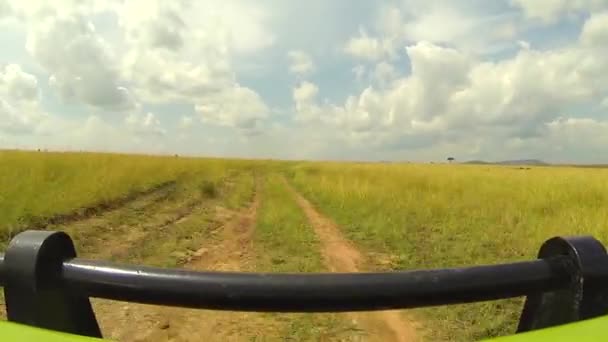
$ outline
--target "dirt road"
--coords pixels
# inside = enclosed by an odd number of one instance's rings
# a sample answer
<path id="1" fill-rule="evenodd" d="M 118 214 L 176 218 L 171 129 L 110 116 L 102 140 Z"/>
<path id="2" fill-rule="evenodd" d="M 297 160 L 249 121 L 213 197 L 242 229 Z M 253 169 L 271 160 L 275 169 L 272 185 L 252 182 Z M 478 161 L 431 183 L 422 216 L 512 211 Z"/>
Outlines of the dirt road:
<path id="1" fill-rule="evenodd" d="M 316 210 L 312 204 L 285 181 L 295 197 L 297 202 L 307 216 L 320 240 L 322 247 L 322 254 L 328 268 L 334 272 L 357 272 L 365 269 L 366 262 L 361 252 L 349 241 L 344 237 L 336 224 Z M 399 342 L 416 341 L 416 331 L 413 320 L 408 320 L 399 311 L 379 311 L 381 312 L 358 313 L 352 313 L 353 318 L 361 327 L 367 331 L 370 341 L 394 341 Z"/>
<path id="2" fill-rule="evenodd" d="M 220 198 L 206 198 L 191 192 L 184 194 L 174 187 L 164 186 L 94 215 L 57 223 L 47 228 L 68 232 L 74 238 L 80 257 L 150 265 L 180 267 L 196 270 L 235 271 L 256 271 L 256 249 L 254 245 L 254 236 L 258 213 L 263 195 L 258 178 L 250 202 L 240 209 L 228 210 Z M 184 309 L 93 299 L 92 303 L 105 338 L 120 341 L 282 341 L 290 338 L 290 327 L 299 316 Z M 284 183 L 309 221 L 320 241 L 321 251 L 327 270 L 335 272 L 355 272 L 366 269 L 366 260 L 359 250 L 343 236 L 335 224 L 320 213 L 285 181 Z M 336 316 L 337 320 L 348 319 L 359 331 L 341 335 L 339 340 L 358 341 L 415 341 L 416 337 L 413 321 L 397 311 L 357 313 Z"/>

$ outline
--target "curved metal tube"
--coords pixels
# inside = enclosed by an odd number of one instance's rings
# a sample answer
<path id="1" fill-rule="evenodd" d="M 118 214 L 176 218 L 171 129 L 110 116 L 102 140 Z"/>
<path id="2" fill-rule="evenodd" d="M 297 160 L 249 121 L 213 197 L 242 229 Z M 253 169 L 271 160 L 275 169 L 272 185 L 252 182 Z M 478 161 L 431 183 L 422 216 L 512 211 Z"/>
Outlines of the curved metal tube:
<path id="1" fill-rule="evenodd" d="M 168 269 L 140 266 L 121 265 L 95 260 L 74 259 L 64 262 L 61 274 L 62 282 L 69 290 L 84 296 L 160 305 L 223 310 L 271 312 L 335 312 L 398 309 L 500 299 L 550 291 L 568 286 L 570 278 L 565 266 L 566 258 L 555 258 L 496 265 L 430 270 L 372 273 L 313 273 L 301 274 L 216 272 L 200 272 L 178 269 Z M 0 255 L 0 284 L 3 284 L 3 255 Z"/>
<path id="2" fill-rule="evenodd" d="M 568 286 L 570 278 L 561 258 L 549 260 L 538 260 L 508 264 L 447 269 L 381 273 L 327 274 L 228 273 L 224 272 L 203 272 L 135 266 L 123 266 L 102 262 L 75 259 L 64 263 L 62 275 L 65 286 L 78 293 L 93 297 L 152 304 L 221 310 L 273 312 L 329 312 L 396 309 L 478 301 L 520 296 L 549 291 Z"/>

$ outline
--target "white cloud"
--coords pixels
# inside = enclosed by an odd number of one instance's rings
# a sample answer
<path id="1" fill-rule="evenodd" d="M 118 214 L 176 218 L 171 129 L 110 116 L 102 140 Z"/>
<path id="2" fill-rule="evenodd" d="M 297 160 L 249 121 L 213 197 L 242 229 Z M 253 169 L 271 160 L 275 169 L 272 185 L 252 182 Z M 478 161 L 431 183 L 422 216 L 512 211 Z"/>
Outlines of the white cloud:
<path id="1" fill-rule="evenodd" d="M 586 46 L 594 48 L 604 48 L 608 47 L 608 12 L 600 12 L 592 15 L 585 23 L 582 29 L 581 38 L 582 43 Z"/>
<path id="2" fill-rule="evenodd" d="M 36 123 L 27 115 L 23 115 L 20 111 L 11 106 L 9 103 L 2 99 L 0 99 L 0 133 L 15 134 L 28 134 L 33 132 L 35 128 Z"/>
<path id="3" fill-rule="evenodd" d="M 11 5 L 10 4 L 7 0 L 0 0 L 0 20 L 13 14 L 13 10 Z"/>
<path id="4" fill-rule="evenodd" d="M 316 97 L 301 95 L 312 93 L 301 86 L 300 96 L 293 95 L 300 117 L 306 117 L 309 122 L 315 120 L 323 125 L 332 124 L 339 136 L 360 146 L 377 146 L 381 149 L 400 148 L 434 148 L 443 144 L 457 145 L 462 153 L 489 153 L 485 146 L 501 149 L 500 142 L 511 141 L 526 146 L 555 138 L 555 122 L 569 110 L 591 103 L 600 103 L 608 91 L 608 64 L 603 57 L 605 44 L 601 44 L 608 31 L 608 25 L 603 25 L 604 14 L 596 14 L 587 21 L 579 42 L 568 47 L 544 51 L 535 50 L 525 44 L 514 57 L 494 62 L 483 60 L 460 49 L 443 47 L 425 40 L 405 48 L 411 64 L 411 74 L 397 79 L 387 63 L 385 68 L 390 80 L 389 86 L 371 85 L 357 95 L 349 96 L 342 105 L 322 104 L 310 100 Z M 570 120 L 559 122 L 559 127 L 567 126 L 571 133 L 583 125 L 600 131 L 604 123 Z M 297 101 L 304 97 L 307 102 Z"/>
<path id="5" fill-rule="evenodd" d="M 608 8 L 608 3 L 604 0 L 536 0 L 532 1 L 528 0 L 510 0 L 514 5 L 522 9 L 527 16 L 531 18 L 537 18 L 547 22 L 553 22 L 563 16 L 584 12 L 589 13 Z"/>
<path id="6" fill-rule="evenodd" d="M 260 133 L 262 123 L 269 115 L 269 109 L 257 93 L 246 87 L 242 87 L 238 86 L 225 89 L 220 92 L 207 95 L 199 99 L 195 107 L 196 111 L 200 116 L 203 121 L 221 126 L 232 127 L 236 128 L 248 135 Z"/>
<path id="7" fill-rule="evenodd" d="M 430 1 L 406 0 L 399 5 L 381 6 L 376 15 L 375 21 L 370 27 L 372 34 L 365 29 L 360 29 L 359 35 L 349 39 L 345 47 L 345 52 L 353 57 L 370 61 L 377 61 L 394 59 L 402 47 L 424 41 L 454 47 L 467 52 L 481 55 L 494 53 L 516 46 L 514 40 L 520 31 L 525 29 L 526 25 L 514 13 L 502 13 L 484 12 L 485 6 L 471 6 L 464 2 L 448 1 Z"/>
<path id="8" fill-rule="evenodd" d="M 102 109 L 117 110 L 131 109 L 135 107 L 135 102 L 127 88 L 121 84 L 113 51 L 107 43 L 96 31 L 92 23 L 83 16 L 76 14 L 62 16 L 48 16 L 31 21 L 27 41 L 27 50 L 50 75 L 49 84 L 56 89 L 64 100 L 78 102 Z"/>
<path id="9" fill-rule="evenodd" d="M 192 104 L 204 122 L 235 128 L 246 134 L 259 131 L 260 124 L 268 115 L 269 110 L 263 100 L 254 90 L 240 85 L 233 70 L 232 59 L 236 54 L 249 54 L 273 44 L 274 39 L 264 26 L 265 14 L 258 9 L 239 2 L 231 1 L 224 3 L 195 3 L 180 2 L 171 4 L 159 1 L 128 2 L 119 12 L 121 24 L 127 32 L 129 50 L 123 60 L 123 76 L 134 83 L 136 92 L 141 99 L 150 102 L 160 102 L 169 103 L 177 101 Z"/>
<path id="10" fill-rule="evenodd" d="M 264 8 L 237 0 L 199 3 L 152 1 L 109 2 L 64 0 L 53 3 L 35 0 L 27 3 L 15 2 L 16 10 L 27 24 L 27 50 L 49 75 L 49 85 L 59 93 L 64 100 L 84 104 L 106 111 L 123 111 L 131 114 L 127 120 L 134 132 L 142 128 L 159 133 L 150 116 L 139 113 L 141 102 L 188 103 L 204 112 L 206 121 L 239 128 L 257 126 L 268 113 L 266 103 L 252 90 L 238 84 L 231 61 L 235 55 L 247 55 L 274 44 L 274 36 L 266 25 L 268 15 Z M 100 13 L 114 17 L 119 25 L 109 30 L 96 28 Z M 212 112 L 212 108 L 217 108 L 219 112 Z M 252 104 L 251 110 L 245 107 Z M 232 103 L 220 103 L 225 100 Z"/>
<path id="11" fill-rule="evenodd" d="M 38 101 L 39 94 L 38 83 L 36 77 L 23 71 L 19 65 L 14 64 L 10 64 L 5 66 L 0 72 L 0 93 L 7 98 L 13 101 L 30 103 Z"/>
<path id="12" fill-rule="evenodd" d="M 304 103 L 312 101 L 315 99 L 318 93 L 318 87 L 314 84 L 310 82 L 304 81 L 299 86 L 294 89 L 293 94 L 293 98 L 296 103 Z"/>
<path id="13" fill-rule="evenodd" d="M 398 73 L 395 67 L 391 64 L 385 61 L 383 61 L 375 65 L 373 73 L 373 81 L 377 83 L 381 87 L 387 86 L 394 80 L 398 77 Z"/>
<path id="14" fill-rule="evenodd" d="M 37 79 L 34 76 L 23 71 L 19 65 L 14 64 L 10 64 L 0 68 L 0 133 L 23 134 L 29 134 L 34 132 L 40 122 L 46 115 L 41 111 L 39 104 L 39 91 Z"/>
<path id="15" fill-rule="evenodd" d="M 165 102 L 178 101 L 191 102 L 206 94 L 219 92 L 226 88 L 233 86 L 234 76 L 224 56 L 216 51 L 211 51 L 207 54 L 201 53 L 199 63 L 182 60 L 170 52 L 161 50 L 151 51 L 143 48 L 130 51 L 124 59 L 124 73 L 135 85 L 135 91 L 141 99 L 150 102 Z"/>
<path id="16" fill-rule="evenodd" d="M 371 61 L 376 61 L 387 58 L 391 58 L 395 56 L 396 46 L 391 38 L 382 39 L 374 37 L 370 37 L 365 30 L 360 30 L 359 36 L 351 38 L 345 45 L 344 50 L 346 53 L 356 58 Z"/>
<path id="17" fill-rule="evenodd" d="M 292 96 L 295 104 L 296 120 L 304 122 L 318 120 L 321 109 L 316 105 L 316 100 L 319 90 L 316 84 L 307 81 L 303 81 L 293 89 Z"/>
<path id="18" fill-rule="evenodd" d="M 144 135 L 163 136 L 166 134 L 166 130 L 162 128 L 162 126 L 160 122 L 153 113 L 149 112 L 145 114 L 141 113 L 131 113 L 126 117 L 125 122 L 129 130 L 137 135 Z"/>
<path id="19" fill-rule="evenodd" d="M 89 15 L 107 10 L 117 1 L 113 0 L 106 1 L 92 0 L 30 0 L 26 1 L 14 0 L 4 0 L 9 4 L 12 9 L 14 14 L 25 20 L 36 19 L 40 19 L 49 16 L 61 16 L 78 14 L 83 15 Z"/>
<path id="20" fill-rule="evenodd" d="M 66 0 L 0 1 L 0 18 L 10 16 L 10 33 L 0 32 L 0 42 L 12 46 L 0 64 L 0 133 L 3 142 L 24 139 L 67 145 L 131 150 L 160 149 L 164 143 L 190 151 L 260 153 L 267 150 L 282 156 L 331 157 L 443 156 L 447 151 L 460 159 L 493 154 L 553 153 L 548 144 L 573 157 L 575 148 L 597 151 L 607 124 L 600 116 L 608 101 L 608 63 L 604 57 L 608 40 L 608 3 L 596 0 L 507 0 L 501 3 L 408 0 L 379 3 L 377 13 L 354 13 L 346 20 L 338 16 L 347 3 L 323 4 L 323 24 L 305 17 L 295 22 L 276 18 L 284 13 L 308 13 L 292 4 L 277 6 L 243 0 L 193 2 Z M 577 41 L 555 41 L 556 29 L 569 30 L 587 17 Z M 290 87 L 278 70 L 294 74 L 298 82 L 291 93 L 269 91 L 273 87 Z M 194 142 L 203 135 L 206 148 Z M 66 102 L 57 102 L 53 94 L 58 93 Z M 541 20 L 552 25 L 538 29 Z M 314 83 L 305 78 L 315 71 Z M 571 14 L 577 20 L 561 22 Z M 352 82 L 344 81 L 352 69 Z M 13 41 L 23 40 L 26 50 Z M 290 95 L 293 106 L 284 103 Z M 272 122 L 278 112 L 282 120 Z M 307 144 L 295 152 L 293 146 Z"/>
<path id="21" fill-rule="evenodd" d="M 467 36 L 478 24 L 478 19 L 475 17 L 460 11 L 457 8 L 443 4 L 431 7 L 430 10 L 412 15 L 413 20 L 409 20 L 403 23 L 403 32 L 411 41 L 429 41 L 437 43 L 450 43 Z"/>
<path id="22" fill-rule="evenodd" d="M 305 75 L 312 72 L 315 68 L 314 63 L 310 55 L 302 51 L 298 50 L 293 50 L 288 52 L 288 57 L 290 61 L 290 65 L 289 69 L 291 73 L 298 75 Z"/>

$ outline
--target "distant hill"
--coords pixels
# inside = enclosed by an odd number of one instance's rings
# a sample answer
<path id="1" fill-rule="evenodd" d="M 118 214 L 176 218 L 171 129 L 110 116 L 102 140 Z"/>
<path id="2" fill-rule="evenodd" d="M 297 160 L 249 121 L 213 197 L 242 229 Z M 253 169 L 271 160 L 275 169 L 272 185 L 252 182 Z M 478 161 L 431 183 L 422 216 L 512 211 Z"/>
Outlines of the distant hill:
<path id="1" fill-rule="evenodd" d="M 480 160 L 473 160 L 469 161 L 463 163 L 465 164 L 492 164 L 492 163 Z"/>
<path id="2" fill-rule="evenodd" d="M 541 166 L 545 166 L 550 165 L 550 164 L 537 159 L 523 159 L 519 160 L 510 160 L 495 162 L 490 162 L 478 160 L 474 160 L 465 162 L 465 164 L 480 164 L 484 165 L 488 164 L 499 165 L 520 165 Z"/>

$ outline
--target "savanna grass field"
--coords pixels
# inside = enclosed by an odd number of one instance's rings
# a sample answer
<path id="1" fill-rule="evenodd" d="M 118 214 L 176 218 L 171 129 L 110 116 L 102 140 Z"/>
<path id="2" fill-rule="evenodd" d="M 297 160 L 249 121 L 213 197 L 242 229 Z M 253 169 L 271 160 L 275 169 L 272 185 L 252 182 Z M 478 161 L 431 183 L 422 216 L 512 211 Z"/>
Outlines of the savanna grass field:
<path id="1" fill-rule="evenodd" d="M 502 263 L 535 258 L 541 243 L 554 236 L 588 234 L 608 243 L 608 170 L 597 168 L 555 167 L 529 167 L 447 164 L 301 162 L 216 159 L 108 154 L 0 151 L 0 243 L 4 248 L 13 235 L 27 229 L 64 230 L 76 241 L 79 256 L 129 263 L 208 270 L 275 272 L 324 272 L 345 270 L 406 270 Z M 277 314 L 233 313 L 167 308 L 94 300 L 94 306 L 105 337 L 120 341 L 197 340 L 207 335 L 209 340 L 260 340 L 355 341 L 366 340 L 469 341 L 514 333 L 524 298 L 473 304 L 434 307 L 393 313 L 398 316 L 356 316 L 348 314 Z M 353 260 L 337 260 L 326 237 L 332 235 L 340 242 Z M 396 318 L 408 329 L 393 326 Z"/>

